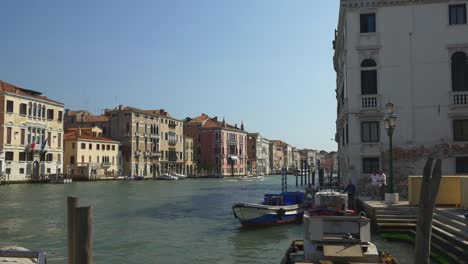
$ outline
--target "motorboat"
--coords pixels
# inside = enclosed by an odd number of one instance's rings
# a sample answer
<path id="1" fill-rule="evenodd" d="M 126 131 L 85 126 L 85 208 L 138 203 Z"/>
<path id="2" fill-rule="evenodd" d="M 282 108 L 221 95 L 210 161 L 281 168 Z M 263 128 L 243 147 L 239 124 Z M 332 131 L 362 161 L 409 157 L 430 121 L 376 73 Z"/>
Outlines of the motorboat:
<path id="1" fill-rule="evenodd" d="M 183 179 L 187 178 L 187 176 L 183 174 L 173 173 L 172 175 L 177 177 L 179 179 Z"/>
<path id="2" fill-rule="evenodd" d="M 164 173 L 157 177 L 155 177 L 155 180 L 177 180 L 180 179 L 176 176 L 172 175 L 168 173 Z"/>
<path id="3" fill-rule="evenodd" d="M 264 199 L 262 203 L 235 203 L 232 208 L 234 216 L 239 220 L 242 225 L 247 227 L 266 226 L 282 224 L 294 222 L 301 222 L 303 214 L 307 207 L 303 203 L 304 193 L 298 192 L 284 192 L 279 194 L 265 194 Z"/>
<path id="4" fill-rule="evenodd" d="M 352 211 L 347 210 L 347 195 L 331 190 L 316 192 L 314 199 L 314 205 L 304 213 L 303 221 L 304 223 L 304 240 L 294 240 L 281 261 L 282 264 L 305 263 L 328 263 L 339 264 L 358 263 L 362 264 L 369 263 L 378 263 L 393 264 L 398 262 L 389 254 L 380 252 L 375 244 L 371 243 L 370 219 L 363 214 L 357 215 Z"/>

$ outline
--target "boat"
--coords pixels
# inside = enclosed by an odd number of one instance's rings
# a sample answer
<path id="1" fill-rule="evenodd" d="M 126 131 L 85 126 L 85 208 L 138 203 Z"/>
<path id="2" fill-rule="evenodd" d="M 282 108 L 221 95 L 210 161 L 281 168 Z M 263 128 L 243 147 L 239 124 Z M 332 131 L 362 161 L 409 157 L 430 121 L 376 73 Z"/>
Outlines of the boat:
<path id="1" fill-rule="evenodd" d="M 262 176 L 255 176 L 251 175 L 253 176 L 242 176 L 237 179 L 239 181 L 251 181 L 264 180 L 264 177 Z"/>
<path id="2" fill-rule="evenodd" d="M 144 176 L 133 176 L 133 179 L 137 181 L 144 180 Z"/>
<path id="3" fill-rule="evenodd" d="M 304 193 L 298 192 L 283 192 L 279 194 L 265 194 L 263 202 L 259 204 L 251 203 L 235 203 L 232 208 L 234 216 L 240 221 L 241 225 L 247 227 L 266 226 L 282 224 L 294 222 L 301 222 L 303 214 L 307 207 L 303 203 Z"/>
<path id="4" fill-rule="evenodd" d="M 154 178 L 156 180 L 178 180 L 178 177 L 173 175 L 170 175 L 169 173 L 165 173 L 159 176 Z"/>
<path id="5" fill-rule="evenodd" d="M 281 261 L 282 264 L 304 263 L 331 263 L 335 264 L 356 263 L 364 264 L 369 263 L 396 264 L 397 260 L 389 254 L 378 250 L 376 245 L 371 242 L 370 219 L 363 214 L 356 215 L 353 211 L 347 210 L 347 195 L 337 192 L 328 190 L 316 193 L 315 198 L 314 205 L 304 213 L 303 221 L 304 223 L 304 240 L 294 240 Z"/>
<path id="6" fill-rule="evenodd" d="M 135 180 L 135 178 L 131 176 L 126 176 L 122 179 L 126 181 L 131 181 Z"/>
<path id="7" fill-rule="evenodd" d="M 187 178 L 187 176 L 183 174 L 173 173 L 173 176 L 175 176 L 179 179 L 183 179 Z"/>

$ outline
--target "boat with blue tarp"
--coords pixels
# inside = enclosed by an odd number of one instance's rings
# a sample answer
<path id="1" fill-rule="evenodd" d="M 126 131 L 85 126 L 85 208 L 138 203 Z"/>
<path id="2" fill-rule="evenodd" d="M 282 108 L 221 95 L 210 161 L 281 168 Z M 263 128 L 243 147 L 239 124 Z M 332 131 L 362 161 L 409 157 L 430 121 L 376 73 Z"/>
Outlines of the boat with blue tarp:
<path id="1" fill-rule="evenodd" d="M 302 221 L 303 214 L 307 207 L 304 203 L 304 193 L 300 192 L 283 192 L 279 194 L 265 194 L 264 197 L 263 202 L 258 204 L 254 203 L 235 203 L 232 208 L 234 216 L 238 219 L 243 226 L 249 227 L 275 225 Z"/>

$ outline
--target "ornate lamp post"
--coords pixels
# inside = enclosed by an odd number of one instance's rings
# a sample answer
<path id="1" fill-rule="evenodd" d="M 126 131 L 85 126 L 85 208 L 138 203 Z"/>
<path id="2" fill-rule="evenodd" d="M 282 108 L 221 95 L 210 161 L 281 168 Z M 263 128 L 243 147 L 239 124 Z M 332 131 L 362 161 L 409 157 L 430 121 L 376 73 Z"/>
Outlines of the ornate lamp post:
<path id="1" fill-rule="evenodd" d="M 390 172 L 389 183 L 387 189 L 387 193 L 395 193 L 394 183 L 393 162 L 393 154 L 392 156 L 393 144 L 392 139 L 393 135 L 397 122 L 397 118 L 395 114 L 394 113 L 394 107 L 393 103 L 389 102 L 386 106 L 387 113 L 387 117 L 385 118 L 384 123 L 385 129 L 387 130 L 387 134 L 389 137 L 389 174 Z"/>

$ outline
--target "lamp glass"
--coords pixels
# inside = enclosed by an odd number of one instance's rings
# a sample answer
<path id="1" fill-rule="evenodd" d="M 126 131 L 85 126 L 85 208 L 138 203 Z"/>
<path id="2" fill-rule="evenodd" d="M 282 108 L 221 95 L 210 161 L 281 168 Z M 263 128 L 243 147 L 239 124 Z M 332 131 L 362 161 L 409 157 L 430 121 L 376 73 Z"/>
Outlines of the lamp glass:
<path id="1" fill-rule="evenodd" d="M 389 125 L 392 127 L 396 127 L 397 123 L 397 117 L 393 114 L 388 117 L 389 121 Z"/>
<path id="2" fill-rule="evenodd" d="M 389 129 L 390 127 L 390 119 L 388 118 L 387 117 L 384 121 L 384 125 L 385 129 Z"/>
<path id="3" fill-rule="evenodd" d="M 386 105 L 386 109 L 388 114 L 393 114 L 394 112 L 394 104 L 390 102 L 389 101 Z"/>

